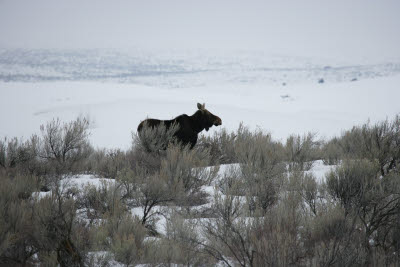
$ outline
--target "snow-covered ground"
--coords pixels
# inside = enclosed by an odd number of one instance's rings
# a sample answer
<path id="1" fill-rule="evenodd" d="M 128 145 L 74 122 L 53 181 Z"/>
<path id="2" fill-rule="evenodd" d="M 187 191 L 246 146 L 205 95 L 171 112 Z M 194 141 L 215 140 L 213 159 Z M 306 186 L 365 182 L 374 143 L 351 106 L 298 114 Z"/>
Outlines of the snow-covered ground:
<path id="1" fill-rule="evenodd" d="M 225 164 L 219 166 L 219 171 L 212 185 L 208 186 L 203 186 L 202 190 L 208 194 L 208 203 L 198 206 L 191 207 L 191 211 L 203 212 L 211 208 L 215 203 L 215 195 L 221 198 L 225 198 L 224 194 L 216 184 L 218 184 L 218 180 L 222 179 L 225 175 L 229 175 L 230 170 L 240 168 L 239 164 Z M 103 185 L 108 186 L 114 185 L 116 181 L 114 179 L 102 178 L 91 175 L 77 175 L 70 177 L 66 177 L 61 180 L 61 185 L 64 190 L 75 187 L 82 189 L 86 186 L 94 186 L 98 188 Z M 164 236 L 167 232 L 167 224 L 168 216 L 175 207 L 161 206 L 156 206 L 152 208 L 151 216 L 156 222 L 155 227 L 158 232 Z M 329 172 L 335 168 L 335 166 L 325 166 L 321 160 L 317 160 L 313 164 L 312 168 L 305 172 L 313 175 L 319 183 L 322 183 Z M 132 215 L 142 218 L 143 214 L 143 207 L 136 207 L 131 209 Z M 51 195 L 51 191 L 47 192 L 34 192 L 32 197 L 41 198 Z M 238 198 L 245 204 L 247 198 L 243 196 Z M 207 218 L 202 220 L 208 220 Z"/>
<path id="2" fill-rule="evenodd" d="M 325 181 L 326 175 L 336 167 L 337 166 L 331 165 L 324 165 L 323 161 L 321 160 L 316 160 L 318 161 L 314 161 L 311 169 L 310 170 L 305 172 L 305 173 L 313 175 L 318 183 L 321 183 Z"/>
<path id="3" fill-rule="evenodd" d="M 34 133 L 39 133 L 39 126 L 56 117 L 65 121 L 72 120 L 78 116 L 87 116 L 92 122 L 90 141 L 97 147 L 128 149 L 131 143 L 131 133 L 145 117 L 169 119 L 184 113 L 190 115 L 196 111 L 196 102 L 205 102 L 208 109 L 222 118 L 222 126 L 234 131 L 241 122 L 253 129 L 258 128 L 272 133 L 273 137 L 283 140 L 291 133 L 317 132 L 320 137 L 330 137 L 369 119 L 373 122 L 392 117 L 400 112 L 400 88 L 400 63 L 386 62 L 370 64 L 346 63 L 323 59 L 276 56 L 253 52 L 210 54 L 204 52 L 147 54 L 130 52 L 127 56 L 108 51 L 86 51 L 6 50 L 0 52 L 0 138 L 17 136 L 27 138 Z M 215 127 L 206 134 L 212 134 Z"/>

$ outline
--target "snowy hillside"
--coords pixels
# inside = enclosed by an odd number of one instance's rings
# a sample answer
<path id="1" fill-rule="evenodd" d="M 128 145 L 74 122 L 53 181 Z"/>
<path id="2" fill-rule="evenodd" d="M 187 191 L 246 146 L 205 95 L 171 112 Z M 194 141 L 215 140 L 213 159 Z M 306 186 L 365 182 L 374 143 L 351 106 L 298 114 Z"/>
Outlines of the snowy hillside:
<path id="1" fill-rule="evenodd" d="M 51 81 L 105 81 L 129 83 L 170 88 L 182 88 L 190 86 L 198 86 L 213 85 L 223 83 L 236 84 L 263 83 L 277 86 L 302 83 L 313 83 L 323 79 L 328 82 L 344 82 L 390 76 L 400 73 L 400 62 L 358 62 L 344 61 L 338 62 L 331 59 L 325 59 L 271 55 L 261 51 L 220 51 L 198 50 L 177 51 L 169 50 L 152 51 L 135 49 L 131 50 L 42 50 L 15 49 L 11 50 L 3 49 L 0 53 L 0 80 L 9 82 L 16 81 L 30 82 Z"/>

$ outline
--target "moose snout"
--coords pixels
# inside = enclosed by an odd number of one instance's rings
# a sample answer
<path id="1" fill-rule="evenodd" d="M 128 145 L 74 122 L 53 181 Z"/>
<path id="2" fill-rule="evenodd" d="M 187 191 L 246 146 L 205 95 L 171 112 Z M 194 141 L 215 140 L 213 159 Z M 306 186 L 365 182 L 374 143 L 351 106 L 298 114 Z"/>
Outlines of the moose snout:
<path id="1" fill-rule="evenodd" d="M 214 122 L 214 125 L 217 126 L 222 125 L 222 121 L 218 116 Z"/>

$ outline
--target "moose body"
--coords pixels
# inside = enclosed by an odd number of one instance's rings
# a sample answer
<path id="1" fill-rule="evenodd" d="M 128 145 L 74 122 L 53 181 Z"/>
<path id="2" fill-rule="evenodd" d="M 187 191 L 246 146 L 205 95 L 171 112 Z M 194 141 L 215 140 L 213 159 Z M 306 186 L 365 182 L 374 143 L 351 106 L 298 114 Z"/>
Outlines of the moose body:
<path id="1" fill-rule="evenodd" d="M 163 123 L 167 130 L 175 124 L 177 128 L 173 136 L 177 142 L 183 145 L 190 145 L 190 148 L 193 148 L 197 142 L 198 134 L 205 129 L 207 131 L 213 126 L 217 126 L 222 125 L 222 121 L 219 117 L 212 114 L 212 113 L 205 109 L 205 104 L 202 105 L 198 103 L 197 105 L 198 109 L 192 116 L 190 116 L 183 114 L 171 120 L 146 119 L 140 123 L 137 129 L 139 137 L 143 127 L 148 127 L 152 128 L 160 126 Z"/>

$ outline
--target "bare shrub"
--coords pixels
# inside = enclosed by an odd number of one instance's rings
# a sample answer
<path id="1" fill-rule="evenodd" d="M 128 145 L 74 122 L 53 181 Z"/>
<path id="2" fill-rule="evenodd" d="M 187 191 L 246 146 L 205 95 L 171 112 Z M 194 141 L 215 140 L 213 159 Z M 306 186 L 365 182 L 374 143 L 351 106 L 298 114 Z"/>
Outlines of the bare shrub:
<path id="1" fill-rule="evenodd" d="M 254 260 L 256 252 L 253 248 L 252 240 L 254 238 L 252 230 L 254 228 L 255 222 L 252 218 L 245 217 L 247 212 L 240 200 L 240 197 L 231 195 L 226 195 L 224 198 L 217 194 L 214 201 L 213 207 L 216 217 L 201 221 L 201 230 L 205 240 L 199 242 L 205 252 L 216 259 L 216 260 L 224 262 L 227 266 L 234 266 L 232 260 L 240 266 L 254 266 Z"/>
<path id="2" fill-rule="evenodd" d="M 37 226 L 34 222 L 33 206 L 30 199 L 32 192 L 32 181 L 31 177 L 18 176 L 11 179 L 0 174 L 0 248 L 0 265 L 9 266 L 19 265 L 23 266 L 34 263 L 33 255 L 37 253 L 40 247 L 37 240 Z"/>
<path id="3" fill-rule="evenodd" d="M 160 125 L 156 127 L 149 127 L 145 123 L 141 131 L 136 134 L 132 133 L 133 140 L 134 142 L 134 146 L 139 147 L 147 152 L 157 152 L 161 150 L 165 150 L 169 144 L 175 142 L 174 135 L 178 129 L 179 125 L 175 124 L 171 125 L 168 130 L 164 123 L 160 123 Z"/>
<path id="4" fill-rule="evenodd" d="M 320 189 L 314 176 L 315 175 L 309 174 L 305 174 L 302 183 L 302 196 L 304 200 L 308 205 L 310 209 L 313 213 L 315 215 L 317 215 L 318 202 L 324 197 L 321 189 Z"/>
<path id="5" fill-rule="evenodd" d="M 276 202 L 279 190 L 285 170 L 285 166 L 282 160 L 281 150 L 279 145 L 277 143 L 273 142 L 270 135 L 266 135 L 259 131 L 252 133 L 245 131 L 244 132 L 237 141 L 236 151 L 240 164 L 241 180 L 244 182 L 246 190 L 246 194 L 252 201 L 253 210 L 258 209 L 265 211 Z"/>
<path id="6" fill-rule="evenodd" d="M 235 151 L 235 140 L 239 132 L 240 133 L 243 126 L 241 123 L 237 132 L 228 133 L 226 129 L 224 128 L 219 131 L 214 132 L 213 136 L 207 136 L 201 135 L 198 141 L 198 145 L 197 146 L 201 148 L 208 149 L 210 152 L 211 157 L 210 161 L 214 163 L 223 164 L 236 163 L 237 159 Z"/>
<path id="7" fill-rule="evenodd" d="M 209 164 L 209 156 L 208 151 L 203 151 L 194 149 L 190 150 L 188 147 L 182 148 L 178 146 L 170 146 L 167 150 L 166 157 L 161 161 L 160 177 L 167 177 L 169 188 L 180 188 L 180 198 L 176 198 L 175 200 L 178 204 L 195 205 L 204 204 L 205 198 L 207 195 L 202 191 L 202 186 L 209 185 L 217 175 L 218 167 L 207 167 Z"/>
<path id="8" fill-rule="evenodd" d="M 328 206 L 326 210 L 319 216 L 314 217 L 308 226 L 309 233 L 305 244 L 311 256 L 312 261 L 318 266 L 361 266 L 365 264 L 366 254 L 367 252 L 362 244 L 363 235 L 355 226 L 355 220 L 350 217 L 346 217 L 345 212 L 341 207 L 335 206 Z"/>
<path id="9" fill-rule="evenodd" d="M 353 129 L 344 133 L 341 138 L 340 143 L 343 150 L 349 157 L 362 159 L 365 158 L 371 161 L 377 161 L 379 164 L 381 175 L 383 176 L 393 170 L 398 170 L 398 166 L 400 161 L 400 117 L 398 114 L 392 122 L 387 120 L 378 123 L 372 126 L 368 123 L 363 125 L 360 127 L 353 127 Z"/>
<path id="10" fill-rule="evenodd" d="M 111 250 L 116 260 L 123 263 L 127 266 L 134 264 L 140 263 L 144 256 L 146 248 L 146 246 L 144 242 L 144 238 L 146 234 L 146 230 L 140 221 L 140 219 L 136 217 L 132 217 L 131 215 L 125 215 L 120 221 L 118 225 L 112 238 L 111 245 Z"/>
<path id="11" fill-rule="evenodd" d="M 5 139 L 5 140 L 0 142 L 0 166 L 4 168 L 10 168 L 14 167 L 18 164 L 23 162 L 27 160 L 28 157 L 26 149 L 24 149 L 23 142 L 21 142 L 18 138 L 14 138 L 10 140 Z"/>
<path id="12" fill-rule="evenodd" d="M 77 118 L 76 120 L 68 123 L 61 123 L 60 119 L 55 119 L 40 127 L 42 134 L 42 143 L 40 147 L 39 156 L 44 159 L 50 162 L 58 174 L 69 172 L 74 172 L 78 169 L 78 165 L 85 161 L 92 151 L 92 149 L 88 141 L 88 137 L 89 121 L 84 118 Z"/>
<path id="13" fill-rule="evenodd" d="M 306 170 L 310 170 L 312 166 L 312 162 L 319 158 L 318 152 L 319 142 L 315 141 L 316 133 L 309 133 L 303 136 L 297 135 L 292 135 L 288 137 L 286 142 L 285 149 L 286 157 L 289 163 L 289 168 L 292 169 Z"/>
<path id="14" fill-rule="evenodd" d="M 45 166 L 44 162 L 37 158 L 38 154 L 40 142 L 38 136 L 34 135 L 28 140 L 26 141 L 17 138 L 13 138 L 9 140 L 0 141 L 0 170 L 12 176 L 19 174 L 24 175 L 42 175 L 47 173 L 47 166 Z"/>
<path id="15" fill-rule="evenodd" d="M 303 211 L 304 215 L 317 215 L 318 211 L 326 200 L 323 192 L 323 188 L 318 184 L 313 174 L 299 171 L 293 171 L 288 174 L 287 184 L 285 185 L 285 189 L 290 192 L 297 192 L 301 197 L 304 202 Z"/>
<path id="16" fill-rule="evenodd" d="M 112 254 L 113 253 L 101 251 L 99 252 L 94 252 L 88 253 L 88 255 L 87 259 L 85 263 L 85 266 L 92 267 L 109 267 L 114 266 L 111 261 L 113 257 Z"/>
<path id="17" fill-rule="evenodd" d="M 111 185 L 107 185 L 107 192 L 106 201 L 107 210 L 100 216 L 101 220 L 96 223 L 91 225 L 90 231 L 92 236 L 91 240 L 93 249 L 100 251 L 110 251 L 114 257 L 114 259 L 128 266 L 142 262 L 143 258 L 146 256 L 147 246 L 144 241 L 148 231 L 147 230 L 142 223 L 139 217 L 133 216 L 121 198 L 121 191 L 119 186 Z M 106 255 L 104 262 L 106 266 L 110 261 L 110 257 Z M 93 261 L 93 257 L 89 257 L 89 260 Z"/>
<path id="18" fill-rule="evenodd" d="M 172 138 L 174 129 L 165 132 L 165 126 L 161 125 L 160 127 L 148 128 L 140 132 L 140 137 L 137 135 L 133 135 L 133 146 L 131 151 L 128 156 L 130 162 L 130 166 L 122 170 L 118 176 L 117 180 L 123 188 L 123 201 L 131 207 L 140 207 L 143 209 L 142 224 L 146 226 L 152 234 L 157 234 L 156 230 L 153 226 L 153 219 L 159 212 L 154 210 L 157 206 L 168 205 L 172 203 L 188 206 L 201 204 L 205 203 L 207 195 L 202 189 L 202 186 L 209 185 L 217 173 L 218 168 L 207 168 L 209 161 L 209 153 L 207 149 L 190 149 L 170 142 L 165 151 L 163 145 L 167 139 Z M 149 141 L 150 145 L 145 142 Z"/>
<path id="19" fill-rule="evenodd" d="M 4 169 L 9 165 L 8 161 L 7 149 L 6 142 L 7 140 L 5 139 L 4 141 L 0 140 L 0 166 Z"/>
<path id="20" fill-rule="evenodd" d="M 74 190 L 70 190 L 62 191 L 59 187 L 46 196 L 42 197 L 37 193 L 32 193 L 34 178 L 27 176 L 18 176 L 11 178 L 0 176 L 0 204 L 2 208 L 0 218 L 0 263 L 4 263 L 8 265 L 14 265 L 19 264 L 22 266 L 39 263 L 48 265 L 73 266 L 80 266 L 85 262 L 87 249 L 91 248 L 89 232 L 85 222 L 77 218 L 74 196 L 75 196 Z"/>
<path id="21" fill-rule="evenodd" d="M 155 127 L 144 127 L 140 133 L 132 133 L 132 150 L 128 152 L 130 160 L 136 164 L 130 167 L 133 168 L 139 166 L 147 170 L 148 172 L 153 173 L 159 171 L 161 164 L 161 158 L 165 156 L 166 152 L 165 151 L 169 144 L 174 144 L 174 138 L 173 136 L 176 131 L 178 126 L 173 124 L 168 130 L 162 122 L 159 126 Z"/>
<path id="22" fill-rule="evenodd" d="M 157 242 L 155 243 L 153 248 L 158 252 L 155 253 L 156 257 L 153 262 L 155 263 L 170 264 L 181 264 L 187 266 L 210 266 L 215 264 L 215 260 L 214 260 L 202 250 L 202 247 L 199 243 L 200 237 L 199 230 L 196 223 L 192 223 L 191 221 L 186 221 L 177 211 L 172 211 L 169 215 L 167 220 L 165 236 Z"/>
<path id="23" fill-rule="evenodd" d="M 237 147 L 247 142 L 256 136 L 264 136 L 270 139 L 271 143 L 275 146 L 276 151 L 279 156 L 283 156 L 283 147 L 280 143 L 271 141 L 271 135 L 266 134 L 259 130 L 257 130 L 254 132 L 251 131 L 241 123 L 238 128 L 235 132 L 228 133 L 226 129 L 222 129 L 221 131 L 215 132 L 213 136 L 209 137 L 201 136 L 199 143 L 199 148 L 208 148 L 210 151 L 212 163 L 213 162 L 220 164 L 239 163 L 240 161 L 240 156 L 237 154 L 241 152 Z"/>
<path id="24" fill-rule="evenodd" d="M 365 160 L 357 160 L 355 161 L 344 161 L 342 165 L 335 170 L 330 172 L 327 177 L 327 181 L 328 191 L 333 198 L 339 201 L 347 213 L 353 209 L 359 207 L 360 204 L 365 201 L 366 193 L 374 191 L 380 183 L 377 176 L 378 170 L 377 165 Z"/>
<path id="25" fill-rule="evenodd" d="M 108 150 L 104 149 L 101 149 L 94 151 L 90 157 L 89 163 L 90 165 L 90 169 L 95 173 L 103 177 L 111 178 L 115 179 L 120 173 L 124 169 L 129 167 L 130 163 L 128 158 L 127 153 L 119 149 L 112 149 Z"/>
<path id="26" fill-rule="evenodd" d="M 156 210 L 157 206 L 164 205 L 172 201 L 176 198 L 176 188 L 169 188 L 167 179 L 168 177 L 164 176 L 152 175 L 150 176 L 136 176 L 137 190 L 134 195 L 134 203 L 143 209 L 143 214 L 141 220 L 142 224 L 148 228 L 151 234 L 158 234 L 155 228 L 156 215 L 160 214 L 158 210 Z"/>
<path id="27" fill-rule="evenodd" d="M 371 214 L 370 221 L 372 229 L 377 229 L 374 238 L 374 244 L 381 249 L 380 253 L 384 255 L 385 265 L 394 264 L 398 264 L 400 261 L 400 227 L 399 223 L 400 215 L 400 205 L 399 201 L 400 189 L 400 174 L 391 173 L 390 175 L 386 176 L 383 182 L 383 190 L 387 196 L 383 200 L 377 207 L 373 206 L 374 209 L 378 208 L 381 210 L 375 211 Z"/>
<path id="28" fill-rule="evenodd" d="M 276 206 L 268 211 L 259 225 L 255 228 L 252 240 L 253 248 L 256 251 L 254 261 L 254 266 L 300 266 L 305 265 L 306 249 L 303 245 L 303 239 L 301 230 L 304 223 L 300 208 L 301 204 L 301 198 L 295 192 L 291 192 L 282 197 L 281 202 Z"/>
<path id="29" fill-rule="evenodd" d="M 248 208 L 248 203 L 243 203 L 242 197 L 230 195 L 222 196 L 216 195 L 213 208 L 216 217 L 214 218 L 200 220 L 200 224 L 202 235 L 205 239 L 198 239 L 197 243 L 202 247 L 203 251 L 207 253 L 211 256 L 229 266 L 276 266 L 305 265 L 306 250 L 303 246 L 300 228 L 303 224 L 302 218 L 299 207 L 301 204 L 301 199 L 296 193 L 290 193 L 277 205 L 268 209 L 263 217 L 246 217 L 251 213 Z"/>
<path id="30" fill-rule="evenodd" d="M 118 183 L 122 184 L 123 192 L 123 200 L 131 207 L 140 207 L 144 210 L 141 218 L 142 224 L 146 226 L 153 234 L 157 234 L 156 230 L 153 226 L 153 218 L 160 213 L 156 209 L 157 206 L 168 205 L 173 203 L 188 206 L 203 204 L 207 195 L 202 189 L 202 186 L 210 184 L 217 173 L 217 168 L 206 168 L 208 161 L 208 155 L 203 151 L 191 150 L 187 147 L 183 148 L 178 146 L 169 146 L 164 157 L 160 159 L 160 168 L 156 173 L 138 165 L 133 169 L 124 169 L 117 178 Z"/>
<path id="31" fill-rule="evenodd" d="M 95 215 L 92 218 L 97 219 L 90 222 L 90 231 L 91 232 L 93 248 L 99 251 L 109 251 L 112 245 L 111 240 L 114 235 L 116 235 L 118 228 L 122 221 L 129 213 L 129 209 L 122 200 L 122 196 L 121 187 L 116 184 L 104 183 L 101 187 L 96 190 L 94 187 L 87 187 L 88 193 L 87 198 L 91 199 L 94 193 L 94 201 L 87 201 L 88 206 L 82 206 L 85 212 Z M 100 207 L 97 212 L 96 207 Z"/>
<path id="32" fill-rule="evenodd" d="M 117 182 L 121 186 L 122 192 L 121 201 L 127 206 L 131 208 L 141 208 L 143 213 L 139 216 L 141 222 L 149 231 L 153 235 L 159 234 L 155 228 L 156 215 L 158 215 L 157 206 L 166 205 L 177 198 L 177 189 L 172 187 L 170 189 L 168 182 L 168 177 L 159 175 L 159 173 L 152 174 L 147 172 L 147 169 L 138 167 L 133 170 L 129 169 L 124 169 L 117 178 Z"/>
<path id="33" fill-rule="evenodd" d="M 86 229 L 76 217 L 76 209 L 75 202 L 70 192 L 64 192 L 57 188 L 52 194 L 39 200 L 36 214 L 40 228 L 40 242 L 43 247 L 40 254 L 46 254 L 46 252 L 57 256 L 57 262 L 62 266 L 80 266 L 83 264 L 86 253 L 87 244 L 86 243 L 87 237 L 85 237 L 86 233 Z"/>
<path id="34" fill-rule="evenodd" d="M 217 187 L 222 193 L 227 194 L 231 194 L 240 196 L 244 196 L 246 195 L 248 191 L 247 189 L 246 182 L 243 178 L 241 169 L 239 164 L 235 165 L 228 165 L 226 166 L 222 176 L 220 179 L 216 180 Z"/>
<path id="35" fill-rule="evenodd" d="M 337 138 L 333 138 L 327 142 L 322 145 L 321 150 L 322 159 L 325 165 L 338 165 L 340 162 L 344 157 L 344 152 L 340 144 L 340 140 Z"/>
<path id="36" fill-rule="evenodd" d="M 79 118 L 69 123 L 63 123 L 58 119 L 41 126 L 42 137 L 34 135 L 26 141 L 15 138 L 8 140 L 0 141 L 0 171 L 9 175 L 14 176 L 18 174 L 27 175 L 33 175 L 37 177 L 38 187 L 48 192 L 51 178 L 63 174 L 67 174 L 79 172 L 84 172 L 87 168 L 87 157 L 91 154 L 92 149 L 88 141 L 88 130 L 89 124 L 87 120 Z"/>
<path id="37" fill-rule="evenodd" d="M 120 189 L 112 183 L 103 180 L 100 186 L 88 185 L 78 191 L 76 198 L 77 205 L 80 210 L 80 214 L 89 220 L 90 224 L 96 223 L 98 219 L 102 219 L 107 213 L 113 213 L 115 208 L 119 208 L 119 203 L 115 204 L 120 200 L 121 196 Z"/>
<path id="38" fill-rule="evenodd" d="M 328 187 L 328 191 L 333 198 L 338 200 L 348 215 L 357 219 L 357 227 L 361 228 L 363 233 L 363 243 L 364 248 L 373 253 L 368 253 L 366 261 L 370 265 L 378 257 L 382 257 L 382 255 L 392 255 L 398 251 L 397 243 L 390 242 L 397 231 L 396 221 L 400 213 L 400 189 L 398 176 L 394 173 L 383 177 L 379 177 L 380 167 L 376 161 L 372 163 L 366 160 L 345 161 L 343 166 L 330 174 L 327 181 Z"/>

